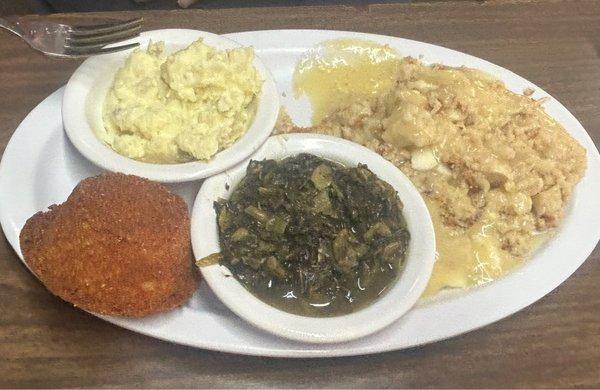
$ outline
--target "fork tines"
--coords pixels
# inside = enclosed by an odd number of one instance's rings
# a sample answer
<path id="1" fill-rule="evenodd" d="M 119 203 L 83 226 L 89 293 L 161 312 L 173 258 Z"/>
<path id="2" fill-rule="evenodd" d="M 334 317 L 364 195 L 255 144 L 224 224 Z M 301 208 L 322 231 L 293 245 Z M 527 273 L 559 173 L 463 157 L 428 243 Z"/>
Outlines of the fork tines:
<path id="1" fill-rule="evenodd" d="M 74 54 L 96 54 L 113 52 L 131 48 L 140 45 L 137 43 L 133 43 L 105 48 L 106 45 L 115 43 L 136 37 L 140 34 L 142 25 L 143 18 L 138 18 L 120 22 L 113 23 L 89 26 L 74 26 L 69 29 L 67 33 L 65 49 Z"/>

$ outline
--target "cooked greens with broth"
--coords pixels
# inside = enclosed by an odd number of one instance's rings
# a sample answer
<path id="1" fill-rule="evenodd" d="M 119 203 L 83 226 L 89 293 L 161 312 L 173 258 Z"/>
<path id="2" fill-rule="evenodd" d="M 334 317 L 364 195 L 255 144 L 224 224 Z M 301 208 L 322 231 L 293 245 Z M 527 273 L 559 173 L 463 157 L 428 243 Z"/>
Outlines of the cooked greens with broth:
<path id="1" fill-rule="evenodd" d="M 402 204 L 395 190 L 387 183 L 381 180 L 363 164 L 350 168 L 307 153 L 279 160 L 250 161 L 245 176 L 228 198 L 215 202 L 220 238 L 221 254 L 204 258 L 201 262 L 218 261 L 229 269 L 237 280 L 258 298 L 275 307 L 291 313 L 307 316 L 330 316 L 347 314 L 365 307 L 384 293 L 397 278 L 403 266 L 410 236 L 402 215 Z"/>

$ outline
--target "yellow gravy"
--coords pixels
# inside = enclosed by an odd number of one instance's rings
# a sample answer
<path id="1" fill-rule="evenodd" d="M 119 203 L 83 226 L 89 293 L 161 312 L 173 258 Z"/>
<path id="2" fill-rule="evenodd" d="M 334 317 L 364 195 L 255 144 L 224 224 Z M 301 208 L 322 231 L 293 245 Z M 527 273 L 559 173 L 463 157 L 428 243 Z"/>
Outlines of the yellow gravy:
<path id="1" fill-rule="evenodd" d="M 467 286 L 480 285 L 495 280 L 521 263 L 522 260 L 500 249 L 501 245 L 498 234 L 493 228 L 493 222 L 483 220 L 467 229 L 458 231 L 450 228 L 442 223 L 438 203 L 429 198 L 425 198 L 426 204 L 430 212 L 436 236 L 436 262 L 428 285 L 423 295 L 424 297 L 431 296 L 446 287 L 462 288 Z M 550 237 L 550 232 L 545 232 L 534 236 L 531 243 L 532 252 Z"/>
<path id="2" fill-rule="evenodd" d="M 358 97 L 365 98 L 376 95 L 390 88 L 394 82 L 398 69 L 399 54 L 393 49 L 373 42 L 353 39 L 339 39 L 324 42 L 308 52 L 299 62 L 294 72 L 293 85 L 296 97 L 306 95 L 310 100 L 313 110 L 312 120 L 315 124 L 322 120 L 327 114 L 348 105 Z"/>

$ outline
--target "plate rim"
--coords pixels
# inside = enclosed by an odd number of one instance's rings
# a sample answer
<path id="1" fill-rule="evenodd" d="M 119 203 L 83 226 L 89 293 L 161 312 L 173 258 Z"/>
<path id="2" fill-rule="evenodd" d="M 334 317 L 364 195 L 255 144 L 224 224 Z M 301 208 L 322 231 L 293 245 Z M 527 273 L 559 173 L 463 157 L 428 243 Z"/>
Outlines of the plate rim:
<path id="1" fill-rule="evenodd" d="M 535 302 L 557 287 L 588 259 L 590 254 L 596 246 L 598 241 L 600 230 L 597 229 L 595 243 L 590 239 L 579 251 L 575 258 L 583 258 L 570 265 L 569 271 L 562 275 L 543 289 L 532 295 L 530 293 L 524 303 L 512 305 L 512 309 L 503 308 L 490 320 L 486 320 L 477 326 L 470 326 L 460 331 L 451 332 L 444 337 L 435 337 L 431 340 L 419 341 L 405 346 L 389 345 L 385 348 L 360 347 L 348 349 L 329 349 L 306 349 L 305 345 L 277 349 L 256 347 L 224 346 L 218 343 L 206 342 L 201 345 L 196 342 L 182 340 L 175 337 L 168 338 L 138 329 L 119 319 L 100 317 L 118 325 L 134 331 L 164 340 L 201 348 L 241 354 L 280 357 L 322 357 L 363 355 L 406 348 L 438 341 L 471 331 L 490 324 L 519 311 Z M 285 33 L 302 34 L 307 32 L 316 33 L 321 36 L 320 40 L 334 38 L 341 35 L 351 35 L 376 40 L 398 40 L 428 47 L 442 48 L 460 56 L 476 60 L 475 62 L 484 63 L 516 78 L 523 83 L 527 83 L 551 99 L 577 129 L 565 126 L 571 135 L 574 131 L 583 140 L 583 144 L 588 152 L 588 170 L 583 180 L 590 175 L 590 170 L 594 168 L 590 162 L 594 162 L 596 167 L 600 166 L 600 157 L 597 148 L 589 135 L 569 110 L 549 94 L 529 81 L 506 69 L 477 57 L 440 46 L 391 36 L 328 30 L 291 30 L 266 30 L 250 32 L 227 34 L 230 38 L 239 39 L 250 34 L 278 33 L 280 39 Z M 62 88 L 52 94 L 34 108 L 21 123 L 9 141 L 6 147 L 0 163 L 0 184 L 4 179 L 4 169 L 7 152 L 11 149 L 11 143 L 24 122 L 41 106 L 49 99 L 61 92 Z M 508 278 L 501 278 L 493 283 L 475 290 L 476 293 L 495 289 Z M 434 310 L 437 306 L 445 304 L 445 299 L 433 302 L 429 302 L 418 308 L 422 310 Z M 5 208 L 0 201 L 0 222 L 5 232 L 8 226 L 5 220 Z M 9 240 L 18 255 L 20 255 L 19 249 Z M 577 187 L 574 196 L 579 192 Z M 594 171 L 595 176 L 599 175 Z M 474 294 L 464 294 L 469 296 Z"/>

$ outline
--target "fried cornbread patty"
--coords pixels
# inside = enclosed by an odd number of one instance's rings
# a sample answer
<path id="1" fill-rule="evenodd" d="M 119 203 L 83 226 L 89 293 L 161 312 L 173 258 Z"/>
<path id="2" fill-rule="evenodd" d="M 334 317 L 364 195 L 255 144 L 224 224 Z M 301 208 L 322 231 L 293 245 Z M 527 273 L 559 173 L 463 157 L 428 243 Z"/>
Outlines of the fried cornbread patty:
<path id="1" fill-rule="evenodd" d="M 162 185 L 134 176 L 110 173 L 86 179 L 79 183 L 64 204 L 51 206 L 49 211 L 37 213 L 27 221 L 20 235 L 21 250 L 29 267 L 52 293 L 80 308 L 100 314 L 138 317 L 171 309 L 184 303 L 196 289 L 199 279 L 193 263 L 190 236 L 190 220 L 185 202 Z"/>

